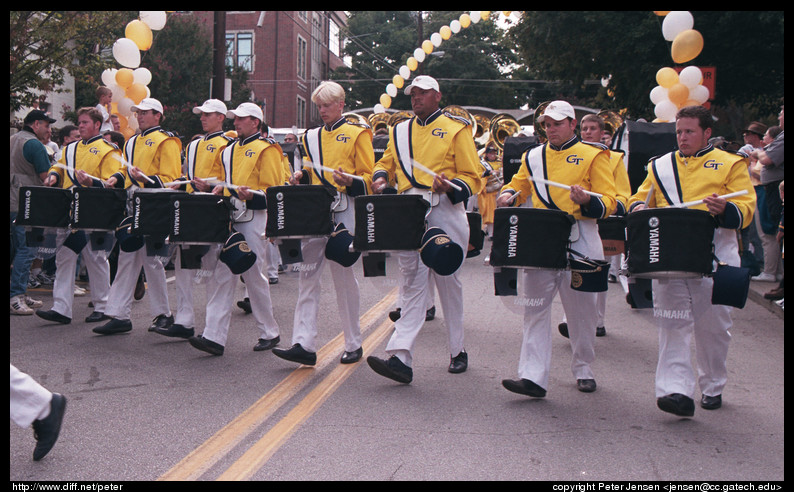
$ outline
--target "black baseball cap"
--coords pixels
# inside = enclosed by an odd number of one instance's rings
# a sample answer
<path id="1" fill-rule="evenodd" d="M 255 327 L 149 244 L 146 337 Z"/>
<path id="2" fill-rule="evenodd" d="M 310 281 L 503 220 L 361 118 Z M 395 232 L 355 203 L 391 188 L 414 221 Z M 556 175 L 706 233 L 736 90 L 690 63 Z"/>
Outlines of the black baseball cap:
<path id="1" fill-rule="evenodd" d="M 55 123 L 57 120 L 50 117 L 44 111 L 38 110 L 33 110 L 24 118 L 24 124 L 28 125 L 36 121 L 42 120 L 46 121 L 50 123 Z"/>

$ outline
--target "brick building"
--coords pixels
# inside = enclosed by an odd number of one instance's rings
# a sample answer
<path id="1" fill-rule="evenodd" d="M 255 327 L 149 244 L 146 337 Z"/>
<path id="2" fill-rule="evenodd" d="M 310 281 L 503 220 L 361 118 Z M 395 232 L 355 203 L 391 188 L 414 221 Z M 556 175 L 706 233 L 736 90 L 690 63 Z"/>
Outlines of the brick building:
<path id="1" fill-rule="evenodd" d="M 242 65 L 249 73 L 248 85 L 252 91 L 255 102 L 264 104 L 264 112 L 267 124 L 272 127 L 287 127 L 310 128 L 321 123 L 319 116 L 310 99 L 312 92 L 320 82 L 327 79 L 330 72 L 344 63 L 340 57 L 347 17 L 344 11 L 225 11 L 226 46 L 227 50 L 226 64 Z M 215 11 L 194 11 L 190 13 L 213 30 Z"/>

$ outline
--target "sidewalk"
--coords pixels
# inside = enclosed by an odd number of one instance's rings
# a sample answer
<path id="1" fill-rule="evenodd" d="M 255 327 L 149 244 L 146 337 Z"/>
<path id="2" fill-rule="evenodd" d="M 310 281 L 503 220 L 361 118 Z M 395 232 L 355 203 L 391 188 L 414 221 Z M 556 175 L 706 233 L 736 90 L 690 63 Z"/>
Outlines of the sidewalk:
<path id="1" fill-rule="evenodd" d="M 765 282 L 751 281 L 748 296 L 748 301 L 752 301 L 757 303 L 764 307 L 782 319 L 784 319 L 784 310 L 773 301 L 770 300 L 763 297 L 765 293 L 770 291 L 778 286 L 779 282 Z"/>

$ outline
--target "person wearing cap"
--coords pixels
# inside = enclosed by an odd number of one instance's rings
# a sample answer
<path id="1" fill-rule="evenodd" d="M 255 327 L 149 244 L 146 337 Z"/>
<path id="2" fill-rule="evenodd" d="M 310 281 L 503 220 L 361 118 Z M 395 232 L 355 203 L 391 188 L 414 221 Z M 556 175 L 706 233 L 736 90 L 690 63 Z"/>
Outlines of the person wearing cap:
<path id="1" fill-rule="evenodd" d="M 423 194 L 431 200 L 432 207 L 427 219 L 428 228 L 441 228 L 453 242 L 464 247 L 468 244 L 469 228 L 464 203 L 479 192 L 482 186 L 482 169 L 473 139 L 470 122 L 442 111 L 439 107 L 442 95 L 437 80 L 421 74 L 405 90 L 405 94 L 410 96 L 414 117 L 397 124 L 390 129 L 390 138 L 386 151 L 374 168 L 372 189 L 373 193 L 381 193 L 395 177 L 399 193 Z M 414 377 L 412 369 L 414 343 L 426 317 L 429 278 L 433 276 L 449 332 L 450 365 L 447 370 L 452 373 L 465 372 L 469 359 L 464 348 L 463 317 L 463 295 L 459 268 L 450 275 L 438 275 L 422 262 L 419 252 L 401 252 L 397 255 L 401 273 L 401 316 L 395 323 L 395 330 L 386 347 L 387 359 L 370 356 L 366 361 L 376 373 L 402 383 L 410 383 Z M 416 168 L 413 161 L 433 171 L 433 175 Z"/>
<path id="2" fill-rule="evenodd" d="M 181 175 L 181 141 L 160 126 L 164 117 L 162 104 L 155 98 L 144 98 L 140 103 L 132 106 L 141 131 L 125 143 L 123 157 L 129 164 L 125 186 L 131 199 L 133 191 L 139 188 L 163 188 L 165 183 L 173 181 Z M 130 314 L 135 287 L 142 266 L 146 277 L 150 309 L 153 319 L 148 331 L 154 331 L 159 327 L 164 328 L 174 323 L 169 304 L 164 266 L 160 257 L 147 254 L 145 247 L 131 252 L 119 251 L 117 271 L 111 287 L 105 314 L 111 318 L 107 323 L 91 330 L 96 333 L 107 335 L 126 332 L 132 329 Z M 112 176 L 106 181 L 112 186 L 116 185 L 118 177 Z M 128 210 L 132 207 L 129 200 Z"/>
<path id="3" fill-rule="evenodd" d="M 294 173 L 289 183 L 323 185 L 336 191 L 333 221 L 351 231 L 355 231 L 355 210 L 353 204 L 355 197 L 367 194 L 374 164 L 371 128 L 351 123 L 342 115 L 345 102 L 345 91 L 337 82 L 324 81 L 312 93 L 312 101 L 316 106 L 324 125 L 307 131 L 302 140 L 307 160 L 304 167 Z M 354 274 L 353 265 L 344 266 L 334 261 L 326 261 L 325 252 L 329 237 L 301 240 L 303 263 L 315 267 L 303 269 L 299 272 L 298 294 L 294 316 L 292 347 L 288 349 L 274 349 L 273 353 L 283 359 L 308 365 L 316 364 L 316 343 L 320 298 L 320 282 L 323 266 L 328 263 L 334 284 L 345 343 L 341 363 L 356 363 L 363 354 L 359 315 L 359 286 Z M 351 176 L 358 176 L 363 179 L 355 179 Z"/>
<path id="4" fill-rule="evenodd" d="M 31 264 L 35 256 L 35 249 L 27 246 L 24 227 L 14 225 L 19 206 L 19 188 L 25 186 L 41 186 L 46 178 L 51 164 L 47 150 L 42 142 L 49 131 L 50 125 L 56 121 L 41 110 L 33 110 L 23 119 L 23 129 L 10 137 L 10 221 L 12 225 L 11 236 L 11 247 L 13 254 L 10 281 L 10 313 L 17 315 L 30 315 L 34 313 L 33 308 L 41 307 L 43 303 L 27 296 L 27 286 Z"/>
<path id="5" fill-rule="evenodd" d="M 59 163 L 60 167 L 53 166 L 44 182 L 45 186 L 58 187 L 66 189 L 85 187 L 104 187 L 105 180 L 115 176 L 117 189 L 124 185 L 124 173 L 120 162 L 121 152 L 117 146 L 102 138 L 100 131 L 104 116 L 94 107 L 85 107 L 77 110 L 79 140 L 70 143 L 64 147 Z M 110 289 L 110 268 L 106 251 L 82 247 L 82 251 L 75 251 L 71 243 L 63 244 L 73 234 L 85 236 L 85 231 L 77 231 L 73 233 L 68 229 L 58 229 L 56 237 L 56 273 L 53 288 L 53 305 L 51 310 L 36 310 L 37 317 L 50 321 L 68 325 L 71 321 L 74 296 L 75 276 L 78 255 L 81 254 L 89 276 L 90 291 L 94 310 L 84 321 L 88 322 L 98 322 L 106 319 L 105 312 Z"/>
<path id="6" fill-rule="evenodd" d="M 221 180 L 225 182 L 212 188 L 215 194 L 228 194 L 244 202 L 251 220 L 234 222 L 233 228 L 244 236 L 248 247 L 257 256 L 253 265 L 241 274 L 249 294 L 252 310 L 260 335 L 254 350 L 260 351 L 273 349 L 280 341 L 278 324 L 274 318 L 269 283 L 263 272 L 266 261 L 266 250 L 262 237 L 267 221 L 265 190 L 271 186 L 282 185 L 285 181 L 281 147 L 274 141 L 263 137 L 260 132 L 264 122 L 264 116 L 260 107 L 253 103 L 242 103 L 235 109 L 227 112 L 227 118 L 234 118 L 234 126 L 239 138 L 228 145 L 221 154 Z M 202 335 L 189 337 L 188 341 L 194 348 L 218 356 L 223 354 L 228 334 L 237 276 L 223 262 L 219 261 L 213 275 L 207 279 L 208 304 L 205 328 Z"/>
<path id="7" fill-rule="evenodd" d="M 743 229 L 741 234 L 743 250 L 758 264 L 762 265 L 759 274 L 754 276 L 753 280 L 774 281 L 777 268 L 776 258 L 779 258 L 779 250 L 773 236 L 772 224 L 767 224 L 764 188 L 760 181 L 760 171 L 763 166 L 753 154 L 755 150 L 762 150 L 764 146 L 763 138 L 767 130 L 767 126 L 754 120 L 748 126 L 743 133 L 744 145 L 738 151 L 748 155 L 748 163 L 750 178 L 756 192 L 757 198 L 756 208 L 751 226 Z M 767 257 L 771 258 L 767 265 L 764 261 Z M 751 244 L 754 250 L 751 254 L 749 250 Z M 767 225 L 767 231 L 764 231 L 762 225 Z M 763 215 L 758 212 L 763 211 Z"/>
<path id="8" fill-rule="evenodd" d="M 497 201 L 497 207 L 518 206 L 529 200 L 534 208 L 562 210 L 575 218 L 571 236 L 579 235 L 571 244 L 571 249 L 592 259 L 603 259 L 603 249 L 597 226 L 596 220 L 611 215 L 616 210 L 615 187 L 608 151 L 603 144 L 580 141 L 575 132 L 577 121 L 573 107 L 567 101 L 552 101 L 538 119 L 547 133 L 547 142 L 524 153 L 519 170 L 502 189 Z M 596 293 L 573 290 L 571 286 L 571 272 L 567 270 L 533 269 L 524 271 L 525 297 L 535 300 L 524 308 L 523 337 L 518 369 L 519 380 L 506 379 L 501 382 L 509 391 L 533 397 L 545 397 L 549 384 L 549 374 L 551 362 L 551 318 L 552 300 L 558 292 L 566 312 L 573 358 L 572 371 L 581 392 L 595 392 L 596 384 L 591 366 L 595 358 L 594 351 L 596 316 Z M 571 190 L 531 181 L 533 176 L 568 186 Z M 585 190 L 597 193 L 601 197 L 585 194 Z"/>
<path id="9" fill-rule="evenodd" d="M 193 107 L 193 113 L 199 115 L 204 135 L 191 141 L 186 147 L 183 169 L 184 174 L 171 188 L 191 192 L 211 192 L 215 184 L 206 178 L 220 179 L 222 173 L 220 155 L 223 149 L 234 140 L 224 134 L 223 126 L 228 109 L 222 101 L 215 99 L 208 99 L 201 106 Z M 177 307 L 173 325 L 158 327 L 154 331 L 161 335 L 186 339 L 194 335 L 194 326 L 193 291 L 195 270 L 182 267 L 186 246 L 179 245 L 177 249 L 174 264 L 174 271 Z M 218 257 L 220 244 L 204 254 L 205 258 Z"/>
<path id="10" fill-rule="evenodd" d="M 629 212 L 633 213 L 652 205 L 659 208 L 703 199 L 701 203 L 690 208 L 707 211 L 717 219 L 713 237 L 713 255 L 720 261 L 732 266 L 740 266 L 737 231 L 751 223 L 756 203 L 756 197 L 747 169 L 746 156 L 721 150 L 710 144 L 713 121 L 710 111 L 702 106 L 689 106 L 680 109 L 675 117 L 678 150 L 650 160 L 646 178 L 629 201 Z M 727 358 L 730 339 L 732 306 L 712 304 L 714 281 L 711 276 L 692 278 L 652 279 L 654 309 L 659 336 L 659 349 L 655 387 L 658 409 L 682 417 L 693 417 L 695 385 L 699 384 L 701 392 L 700 407 L 712 410 L 722 405 L 722 392 L 727 382 Z M 696 345 L 697 377 L 692 362 L 691 339 L 694 334 Z M 746 194 L 725 199 L 721 195 L 745 190 Z M 663 313 L 686 313 L 686 315 L 667 316 Z"/>

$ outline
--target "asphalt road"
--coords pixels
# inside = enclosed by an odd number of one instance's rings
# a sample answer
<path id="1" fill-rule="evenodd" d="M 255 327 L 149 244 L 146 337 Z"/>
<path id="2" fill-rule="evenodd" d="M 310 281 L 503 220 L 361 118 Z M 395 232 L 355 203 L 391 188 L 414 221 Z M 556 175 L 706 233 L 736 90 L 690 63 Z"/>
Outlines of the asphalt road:
<path id="1" fill-rule="evenodd" d="M 546 398 L 534 399 L 506 392 L 500 380 L 516 377 L 522 318 L 493 293 L 492 269 L 478 257 L 466 260 L 463 271 L 468 372 L 456 375 L 446 372 L 449 361 L 443 312 L 424 325 L 416 346 L 413 383 L 404 386 L 377 375 L 362 361 L 353 365 L 338 364 L 342 346 L 332 281 L 324 270 L 318 363 L 313 369 L 286 362 L 267 352 L 252 352 L 257 336 L 251 317 L 235 307 L 226 352 L 219 358 L 197 351 L 185 341 L 147 332 L 150 319 L 147 297 L 133 303 L 133 332 L 112 336 L 96 336 L 82 319 L 90 313 L 87 297 L 75 298 L 75 321 L 68 325 L 50 324 L 36 317 L 10 316 L 10 361 L 52 390 L 67 395 L 68 405 L 60 441 L 41 462 L 32 462 L 33 432 L 10 423 L 10 481 L 299 480 L 388 480 L 700 481 L 776 481 L 784 479 L 783 317 L 755 299 L 734 313 L 728 383 L 720 410 L 697 409 L 692 419 L 681 419 L 656 409 L 654 393 L 657 335 L 651 309 L 630 309 L 620 284 L 610 284 L 605 337 L 597 339 L 594 368 L 599 390 L 589 394 L 579 392 L 571 374 L 569 341 L 555 333 L 550 384 Z M 361 315 L 365 354 L 381 355 L 392 328 L 386 313 L 395 307 L 397 266 L 390 257 L 386 277 L 364 278 L 360 263 L 355 266 L 361 284 Z M 298 274 L 287 271 L 271 289 L 283 347 L 289 347 Z M 205 293 L 201 284 L 195 288 L 195 311 L 202 331 Z M 51 293 L 44 288 L 31 293 L 51 307 Z M 558 297 L 553 305 L 555 321 L 563 317 Z M 174 284 L 170 282 L 171 306 L 175 307 Z M 243 284 L 237 284 L 237 299 L 242 298 Z"/>

